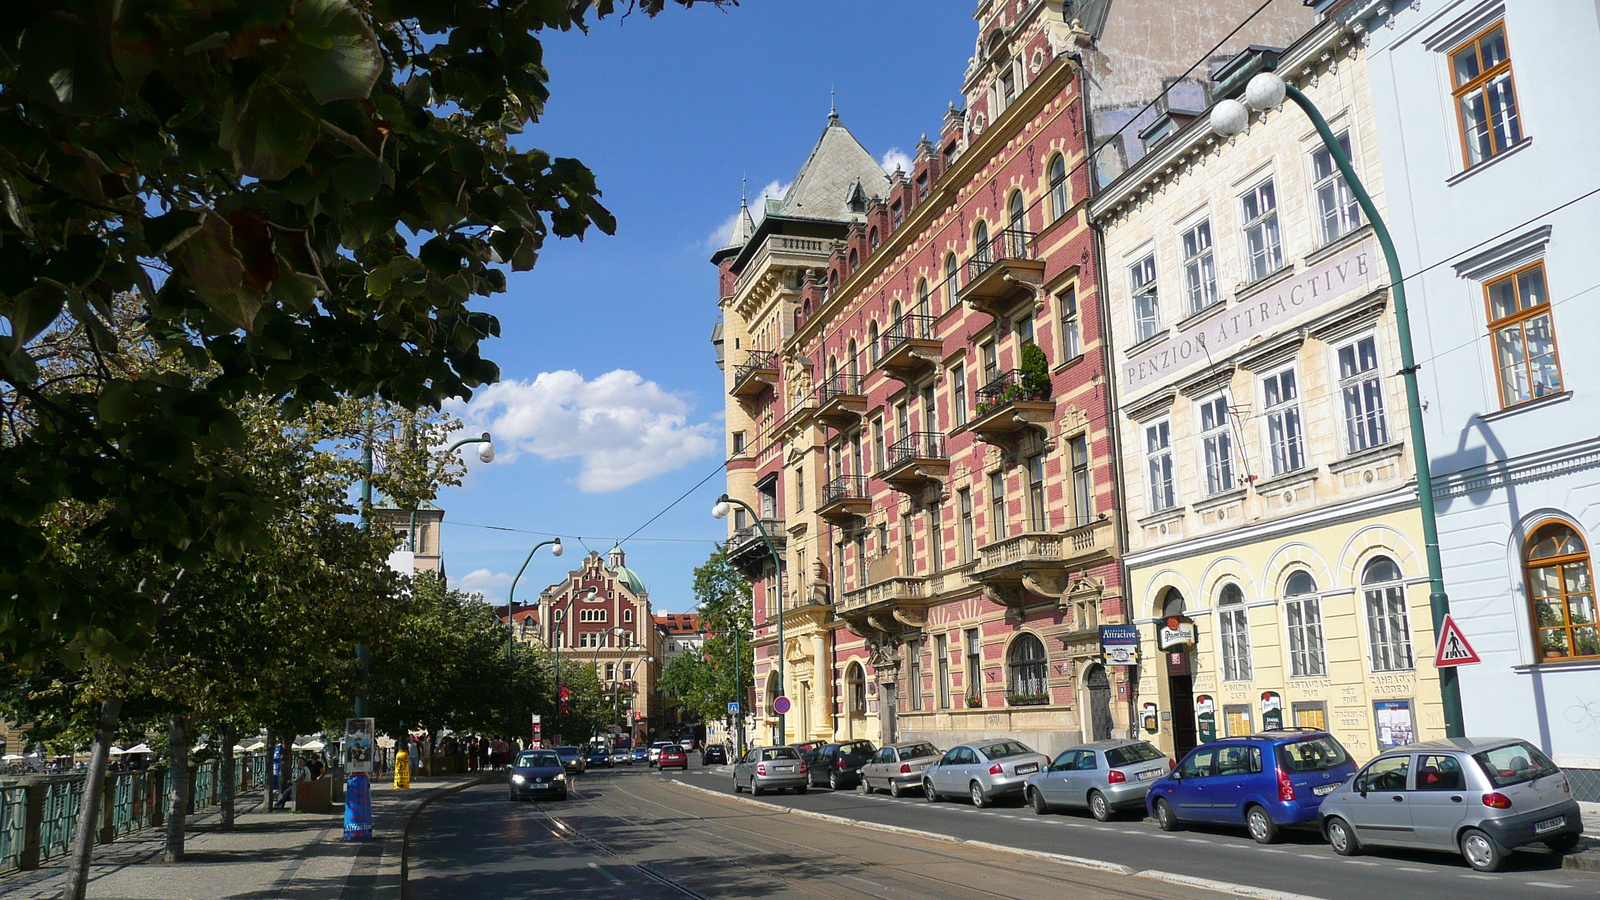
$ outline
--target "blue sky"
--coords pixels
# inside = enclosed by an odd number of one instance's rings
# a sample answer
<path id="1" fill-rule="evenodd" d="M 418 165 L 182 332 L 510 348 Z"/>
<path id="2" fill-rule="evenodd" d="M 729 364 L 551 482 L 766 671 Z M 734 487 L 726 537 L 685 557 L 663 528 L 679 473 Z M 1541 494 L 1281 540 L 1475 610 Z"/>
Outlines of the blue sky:
<path id="1" fill-rule="evenodd" d="M 742 8 L 671 10 L 652 20 L 638 15 L 601 22 L 587 34 L 547 34 L 544 48 L 552 79 L 547 115 L 519 141 L 559 156 L 577 156 L 593 169 L 618 224 L 617 235 L 550 243 L 532 272 L 512 275 L 508 293 L 480 306 L 500 316 L 504 335 L 484 349 L 501 366 L 503 381 L 454 412 L 495 432 L 499 458 L 489 466 L 474 463 L 465 485 L 443 490 L 437 500 L 447 511 L 442 547 L 452 583 L 503 602 L 510 579 L 539 535 L 473 527 L 485 525 L 564 535 L 568 554 L 558 561 L 540 551 L 516 591 L 528 600 L 570 568 L 587 548 L 604 553 L 711 473 L 722 457 L 722 382 L 708 337 L 717 317 L 712 235 L 737 211 L 741 177 L 748 177 L 752 199 L 768 184 L 787 185 L 826 124 L 831 88 L 844 123 L 874 156 L 911 152 L 922 133 L 936 134 L 948 103 L 960 100 L 959 84 L 976 36 L 972 0 L 746 0 Z M 692 573 L 726 531 L 708 512 L 724 483 L 719 473 L 626 544 L 627 562 L 647 583 L 657 612 L 690 610 Z"/>

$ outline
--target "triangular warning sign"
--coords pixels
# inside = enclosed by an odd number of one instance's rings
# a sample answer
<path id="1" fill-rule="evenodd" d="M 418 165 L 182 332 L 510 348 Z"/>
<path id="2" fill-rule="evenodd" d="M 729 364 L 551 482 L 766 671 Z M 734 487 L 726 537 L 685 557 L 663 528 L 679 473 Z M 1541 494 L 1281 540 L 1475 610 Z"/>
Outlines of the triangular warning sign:
<path id="1" fill-rule="evenodd" d="M 1441 631 L 1435 659 L 1435 667 L 1457 666 L 1482 662 L 1479 657 L 1470 645 L 1464 635 L 1451 616 L 1446 615 Z"/>

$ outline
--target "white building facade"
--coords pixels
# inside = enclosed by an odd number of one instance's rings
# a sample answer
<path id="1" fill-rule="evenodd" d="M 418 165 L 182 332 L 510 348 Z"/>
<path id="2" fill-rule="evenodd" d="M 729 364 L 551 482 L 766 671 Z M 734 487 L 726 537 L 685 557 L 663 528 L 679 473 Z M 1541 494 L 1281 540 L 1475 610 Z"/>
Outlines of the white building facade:
<path id="1" fill-rule="evenodd" d="M 1517 735 L 1536 742 L 1567 770 L 1579 799 L 1600 800 L 1600 634 L 1592 581 L 1593 545 L 1600 537 L 1600 360 L 1585 349 L 1600 331 L 1600 196 L 1595 164 L 1600 122 L 1582 109 L 1584 88 L 1600 79 L 1600 8 L 1595 3 L 1534 0 L 1414 0 L 1406 4 L 1359 0 L 1325 6 L 1366 34 L 1383 179 L 1389 190 L 1390 223 L 1406 275 L 1438 510 L 1441 547 L 1452 614 L 1483 661 L 1461 668 L 1461 690 L 1468 735 Z"/>

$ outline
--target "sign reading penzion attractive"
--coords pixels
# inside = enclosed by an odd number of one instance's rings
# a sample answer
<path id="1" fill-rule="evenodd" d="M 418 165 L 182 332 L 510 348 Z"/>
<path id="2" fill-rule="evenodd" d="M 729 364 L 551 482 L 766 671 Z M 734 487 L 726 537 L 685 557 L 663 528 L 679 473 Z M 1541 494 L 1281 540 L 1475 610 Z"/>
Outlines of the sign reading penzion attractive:
<path id="1" fill-rule="evenodd" d="M 1099 629 L 1103 663 L 1109 665 L 1129 666 L 1138 664 L 1139 633 L 1135 625 L 1102 625 Z"/>
<path id="2" fill-rule="evenodd" d="M 1125 395 L 1131 395 L 1148 385 L 1170 377 L 1193 366 L 1207 365 L 1253 338 L 1280 328 L 1292 318 L 1359 290 L 1369 289 L 1381 271 L 1375 243 L 1369 238 L 1241 303 L 1231 305 L 1206 321 L 1122 362 Z"/>

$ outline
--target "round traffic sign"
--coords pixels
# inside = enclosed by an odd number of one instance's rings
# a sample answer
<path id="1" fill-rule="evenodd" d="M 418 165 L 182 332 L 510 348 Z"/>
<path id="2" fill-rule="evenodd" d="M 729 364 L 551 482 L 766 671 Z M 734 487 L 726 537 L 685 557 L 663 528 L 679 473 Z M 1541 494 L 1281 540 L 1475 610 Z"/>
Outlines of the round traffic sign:
<path id="1" fill-rule="evenodd" d="M 773 703 L 773 709 L 780 715 L 785 714 L 790 711 L 791 704 L 789 700 L 786 696 L 778 696 Z"/>

